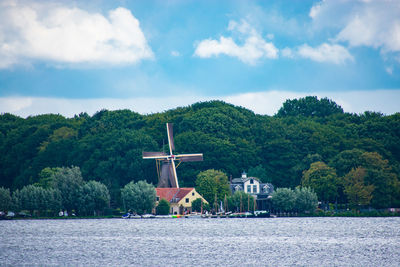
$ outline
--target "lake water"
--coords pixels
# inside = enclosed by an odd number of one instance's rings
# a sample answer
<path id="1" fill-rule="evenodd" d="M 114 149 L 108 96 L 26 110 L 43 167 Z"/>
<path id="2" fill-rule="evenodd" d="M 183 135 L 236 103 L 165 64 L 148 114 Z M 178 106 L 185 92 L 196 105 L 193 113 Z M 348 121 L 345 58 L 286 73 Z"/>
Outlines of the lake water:
<path id="1" fill-rule="evenodd" d="M 248 219 L 156 219 L 126 220 L 122 219 L 24 220 L 0 221 L 0 266 L 230 266 L 400 266 L 400 217 L 395 218 L 282 218 Z"/>

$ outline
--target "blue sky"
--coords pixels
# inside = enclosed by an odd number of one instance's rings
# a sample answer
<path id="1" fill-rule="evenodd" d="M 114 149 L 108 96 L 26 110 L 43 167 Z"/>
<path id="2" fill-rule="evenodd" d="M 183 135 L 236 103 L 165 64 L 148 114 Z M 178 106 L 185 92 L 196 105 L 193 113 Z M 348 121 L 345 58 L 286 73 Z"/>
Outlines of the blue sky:
<path id="1" fill-rule="evenodd" d="M 251 109 L 257 113 L 273 115 L 286 99 L 314 95 L 332 98 L 348 112 L 360 113 L 369 110 L 391 114 L 399 111 L 400 89 L 400 1 L 381 0 L 269 1 L 89 1 L 28 1 L 2 0 L 0 4 L 0 97 L 0 113 L 10 112 L 24 117 L 44 113 L 59 113 L 69 117 L 84 111 L 91 114 L 103 108 L 112 109 L 128 108 L 144 114 L 213 99 L 218 99 Z"/>

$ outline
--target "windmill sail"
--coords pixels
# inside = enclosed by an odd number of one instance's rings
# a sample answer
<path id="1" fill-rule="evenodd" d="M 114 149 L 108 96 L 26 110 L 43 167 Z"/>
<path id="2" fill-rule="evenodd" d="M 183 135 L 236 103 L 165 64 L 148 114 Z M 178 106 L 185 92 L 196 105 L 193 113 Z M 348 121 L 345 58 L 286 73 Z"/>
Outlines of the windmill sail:
<path id="1" fill-rule="evenodd" d="M 162 157 L 167 156 L 167 154 L 163 152 L 142 152 L 142 157 L 145 159 L 155 158 L 159 158 Z"/>
<path id="2" fill-rule="evenodd" d="M 179 188 L 178 180 L 176 170 L 175 160 L 182 162 L 186 162 L 203 161 L 203 153 L 191 154 L 182 154 L 174 155 L 173 152 L 175 149 L 173 135 L 173 124 L 167 123 L 167 129 L 168 141 L 170 153 L 169 155 L 163 152 L 142 152 L 143 159 L 155 159 L 159 163 L 161 161 L 162 165 L 159 177 L 158 187 L 164 187 Z"/>
<path id="3" fill-rule="evenodd" d="M 173 132 L 173 124 L 171 123 L 167 123 L 167 130 L 169 146 L 170 150 L 170 154 L 172 155 L 172 151 L 176 150 L 175 149 L 174 145 Z"/>
<path id="4" fill-rule="evenodd" d="M 182 155 L 176 155 L 176 159 L 177 159 L 183 162 L 188 162 L 203 161 L 203 154 L 186 154 Z"/>

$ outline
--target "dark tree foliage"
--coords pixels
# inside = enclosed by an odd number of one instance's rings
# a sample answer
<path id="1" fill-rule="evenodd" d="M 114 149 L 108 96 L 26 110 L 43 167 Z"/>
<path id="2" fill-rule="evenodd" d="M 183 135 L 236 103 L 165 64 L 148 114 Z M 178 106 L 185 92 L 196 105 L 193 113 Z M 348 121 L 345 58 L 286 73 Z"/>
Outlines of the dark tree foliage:
<path id="1" fill-rule="evenodd" d="M 397 186 L 400 172 L 400 112 L 390 116 L 369 111 L 359 115 L 346 113 L 334 102 L 326 98 L 306 97 L 287 101 L 275 116 L 267 116 L 257 115 L 247 109 L 218 101 L 203 102 L 158 113 L 142 115 L 129 110 L 108 111 L 103 109 L 92 116 L 82 113 L 71 118 L 51 114 L 29 117 L 25 119 L 9 114 L 0 114 L 0 187 L 9 188 L 11 193 L 30 184 L 45 182 L 40 172 L 44 169 L 71 166 L 80 167 L 84 181 L 95 180 L 106 185 L 110 193 L 112 207 L 121 206 L 120 197 L 120 189 L 138 176 L 150 183 L 157 184 L 156 166 L 154 161 L 142 159 L 142 151 L 163 151 L 168 149 L 165 122 L 174 123 L 174 130 L 176 153 L 204 153 L 204 162 L 183 162 L 177 170 L 180 185 L 187 187 L 195 186 L 196 176 L 201 172 L 210 169 L 221 170 L 229 176 L 239 177 L 242 171 L 252 169 L 264 180 L 272 182 L 276 187 L 294 188 L 301 184 L 302 175 L 314 162 L 321 161 L 335 169 L 340 181 L 353 168 L 361 166 L 368 171 L 364 181 L 376 184 L 371 203 L 377 207 L 395 205 L 400 202 L 400 193 Z M 369 154 L 369 158 L 377 159 L 381 163 L 379 167 L 366 157 L 360 157 L 365 152 L 378 154 L 380 156 Z M 347 201 L 340 182 L 338 188 L 339 202 Z M 390 185 L 390 198 L 385 198 L 385 183 Z"/>
<path id="2" fill-rule="evenodd" d="M 324 117 L 329 116 L 336 113 L 343 113 L 343 109 L 333 101 L 326 98 L 319 99 L 315 96 L 306 96 L 308 97 L 298 99 L 288 100 L 284 103 L 282 108 L 278 111 L 277 115 L 281 117 L 286 116 L 297 116 L 299 115 L 309 117 Z"/>

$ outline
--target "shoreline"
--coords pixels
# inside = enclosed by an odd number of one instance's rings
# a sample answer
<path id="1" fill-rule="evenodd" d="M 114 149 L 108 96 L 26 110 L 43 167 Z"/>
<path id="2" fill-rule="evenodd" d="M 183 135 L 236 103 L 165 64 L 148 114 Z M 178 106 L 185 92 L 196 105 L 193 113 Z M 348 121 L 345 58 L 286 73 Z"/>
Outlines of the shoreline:
<path id="1" fill-rule="evenodd" d="M 263 219 L 286 218 L 317 218 L 322 217 L 327 218 L 331 217 L 332 218 L 338 217 L 345 218 L 361 218 L 388 217 L 386 218 L 395 217 L 400 217 L 400 214 L 396 213 L 392 214 L 376 214 L 372 215 L 368 214 L 343 214 L 337 213 L 339 214 L 310 214 L 288 215 L 276 215 L 272 217 L 266 218 L 248 217 L 248 219 Z M 16 220 L 68 220 L 91 219 L 125 219 L 120 216 L 70 216 L 66 217 L 18 217 L 3 219 L 1 219 L 5 221 Z M 209 219 L 244 219 L 242 218 L 210 217 Z M 170 219 L 200 219 L 198 218 L 192 218 L 184 216 L 180 218 L 175 218 L 171 217 Z M 164 218 L 136 218 L 139 219 L 143 219 L 147 220 L 156 219 L 166 219 Z M 128 220 L 134 220 L 133 218 Z"/>

